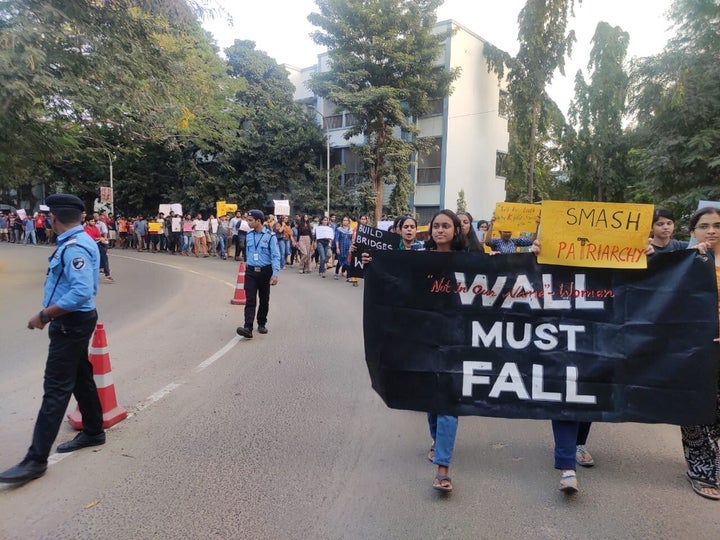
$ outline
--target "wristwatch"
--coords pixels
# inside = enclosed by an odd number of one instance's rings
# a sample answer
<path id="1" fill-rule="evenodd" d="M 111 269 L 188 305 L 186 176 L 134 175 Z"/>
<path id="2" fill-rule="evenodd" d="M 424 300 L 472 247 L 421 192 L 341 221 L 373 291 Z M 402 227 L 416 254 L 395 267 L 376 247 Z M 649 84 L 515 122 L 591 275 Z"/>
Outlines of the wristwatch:
<path id="1" fill-rule="evenodd" d="M 41 310 L 38 315 L 40 320 L 43 324 L 46 324 L 52 320 L 52 318 L 46 314 L 44 310 Z"/>

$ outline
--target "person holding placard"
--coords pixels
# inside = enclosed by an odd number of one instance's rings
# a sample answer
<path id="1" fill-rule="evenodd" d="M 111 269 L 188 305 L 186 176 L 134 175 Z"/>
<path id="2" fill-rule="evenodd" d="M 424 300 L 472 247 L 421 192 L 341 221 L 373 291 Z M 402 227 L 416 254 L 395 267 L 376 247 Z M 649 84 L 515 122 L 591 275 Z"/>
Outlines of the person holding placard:
<path id="1" fill-rule="evenodd" d="M 330 244 L 334 237 L 334 232 L 333 228 L 329 226 L 329 218 L 325 215 L 320 221 L 319 225 L 316 226 L 314 232 L 318 256 L 318 267 L 320 277 L 325 278 L 326 276 L 326 262 L 330 257 L 331 253 L 330 248 Z"/>
<path id="2" fill-rule="evenodd" d="M 576 465 L 580 465 L 584 467 L 591 467 L 595 464 L 594 459 L 586 448 L 586 444 L 592 422 L 580 422 L 572 420 L 552 420 L 552 426 L 554 441 L 554 467 L 560 471 L 561 476 L 558 489 L 567 494 L 573 494 L 579 491 L 577 482 Z M 540 254 L 540 243 L 537 239 L 532 242 L 531 250 L 536 256 Z M 648 243 L 643 249 L 647 256 L 652 253 L 652 248 Z"/>
<path id="3" fill-rule="evenodd" d="M 516 253 L 518 248 L 532 246 L 533 242 L 537 236 L 537 229 L 533 232 L 529 238 L 516 237 L 512 238 L 512 231 L 499 230 L 500 238 L 492 238 L 493 225 L 496 219 L 495 215 L 493 215 L 485 236 L 485 245 L 489 246 L 492 251 L 501 254 L 509 254 Z M 539 225 L 539 218 L 537 222 Z"/>

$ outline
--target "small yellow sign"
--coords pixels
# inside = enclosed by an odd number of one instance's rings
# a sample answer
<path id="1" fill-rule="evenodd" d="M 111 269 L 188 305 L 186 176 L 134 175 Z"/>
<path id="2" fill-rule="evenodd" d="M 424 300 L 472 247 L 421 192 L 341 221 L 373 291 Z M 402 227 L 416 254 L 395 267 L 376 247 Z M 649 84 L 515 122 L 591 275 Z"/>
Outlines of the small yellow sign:
<path id="1" fill-rule="evenodd" d="M 216 217 L 223 216 L 227 214 L 234 214 L 237 210 L 237 204 L 229 204 L 224 201 L 216 201 L 216 208 L 217 212 Z"/>
<path id="2" fill-rule="evenodd" d="M 162 231 L 162 224 L 157 222 L 149 222 L 148 225 L 148 231 L 151 233 L 161 233 Z"/>
<path id="3" fill-rule="evenodd" d="M 565 201 L 543 201 L 542 206 L 542 219 L 539 236 L 541 251 L 538 257 L 538 263 L 569 266 L 607 268 L 647 268 L 647 259 L 644 251 L 652 227 L 653 205 L 643 204 L 578 202 Z"/>
<path id="4" fill-rule="evenodd" d="M 494 213 L 495 219 L 492 229 L 492 235 L 495 239 L 500 237 L 500 231 L 510 231 L 513 237 L 531 236 L 537 229 L 537 220 L 540 215 L 540 206 L 536 204 L 499 202 L 496 205 Z"/>

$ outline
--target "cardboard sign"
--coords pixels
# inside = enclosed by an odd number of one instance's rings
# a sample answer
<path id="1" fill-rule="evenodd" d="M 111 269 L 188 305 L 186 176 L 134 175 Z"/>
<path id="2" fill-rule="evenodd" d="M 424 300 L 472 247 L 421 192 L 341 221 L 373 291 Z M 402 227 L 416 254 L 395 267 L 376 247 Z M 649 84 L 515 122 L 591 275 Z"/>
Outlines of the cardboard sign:
<path id="1" fill-rule="evenodd" d="M 541 264 L 552 264 L 581 267 L 610 268 L 633 268 L 638 269 L 647 267 L 647 259 L 644 252 L 652 225 L 653 205 L 643 204 L 581 202 L 560 201 L 542 201 L 542 220 L 539 239 L 541 250 L 538 260 Z"/>
<path id="2" fill-rule="evenodd" d="M 274 204 L 274 213 L 277 217 L 279 215 L 290 216 L 290 205 L 289 200 L 273 200 Z"/>
<path id="3" fill-rule="evenodd" d="M 720 208 L 720 201 L 714 201 L 700 200 L 698 204 L 697 210 L 700 210 L 701 208 L 708 207 Z"/>
<path id="4" fill-rule="evenodd" d="M 718 368 L 717 353 L 718 313 L 714 263 L 691 249 L 653 255 L 646 270 L 604 269 L 538 265 L 533 254 L 514 254 L 486 257 L 464 252 L 376 251 L 366 270 L 363 313 L 365 356 L 373 387 L 389 407 L 445 414 L 584 421 L 706 424 L 716 421 Z"/>
<path id="5" fill-rule="evenodd" d="M 112 204 L 113 200 L 113 189 L 109 187 L 100 187 L 100 202 L 106 204 Z"/>
<path id="6" fill-rule="evenodd" d="M 171 210 L 178 215 L 183 215 L 182 205 L 179 203 L 173 203 L 171 204 L 160 204 L 159 207 L 158 213 L 162 213 L 164 216 L 168 216 Z"/>
<path id="7" fill-rule="evenodd" d="M 513 203 L 502 202 L 496 204 L 494 213 L 495 219 L 492 230 L 492 234 L 493 238 L 500 238 L 500 231 L 510 231 L 513 237 L 519 237 L 530 236 L 537 231 L 537 221 L 540 215 L 540 206 L 535 204 Z"/>

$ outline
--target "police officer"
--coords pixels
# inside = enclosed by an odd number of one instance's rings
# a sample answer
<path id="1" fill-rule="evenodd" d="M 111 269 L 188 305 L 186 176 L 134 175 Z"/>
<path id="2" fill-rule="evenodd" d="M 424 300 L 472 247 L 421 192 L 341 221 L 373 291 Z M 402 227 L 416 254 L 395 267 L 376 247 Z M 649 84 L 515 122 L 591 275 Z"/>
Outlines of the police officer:
<path id="1" fill-rule="evenodd" d="M 98 318 L 93 299 L 97 294 L 99 266 L 99 253 L 94 241 L 84 231 L 81 222 L 84 205 L 75 195 L 58 194 L 47 197 L 46 202 L 50 209 L 53 230 L 57 237 L 57 248 L 50 259 L 42 303 L 43 309 L 26 323 L 29 329 L 42 329 L 49 324 L 49 348 L 44 377 L 44 395 L 35 426 L 31 445 L 23 461 L 0 474 L 0 482 L 21 483 L 40 477 L 46 472 L 50 449 L 57 435 L 71 396 L 75 395 L 82 415 L 83 429 L 74 439 L 58 446 L 57 452 L 70 452 L 83 447 L 105 444 L 105 434 L 102 427 L 102 410 L 88 357 L 88 346 Z"/>
<path id="2" fill-rule="evenodd" d="M 270 286 L 277 285 L 280 266 L 280 255 L 276 237 L 264 226 L 264 215 L 262 211 L 254 209 L 248 212 L 247 222 L 251 230 L 247 233 L 246 242 L 246 259 L 247 263 L 244 286 L 246 294 L 246 304 L 244 313 L 245 325 L 237 328 L 237 334 L 248 339 L 253 338 L 253 325 L 256 311 L 257 297 L 259 297 L 259 305 L 257 313 L 258 332 L 265 335 L 268 331 L 266 327 L 269 306 Z"/>

